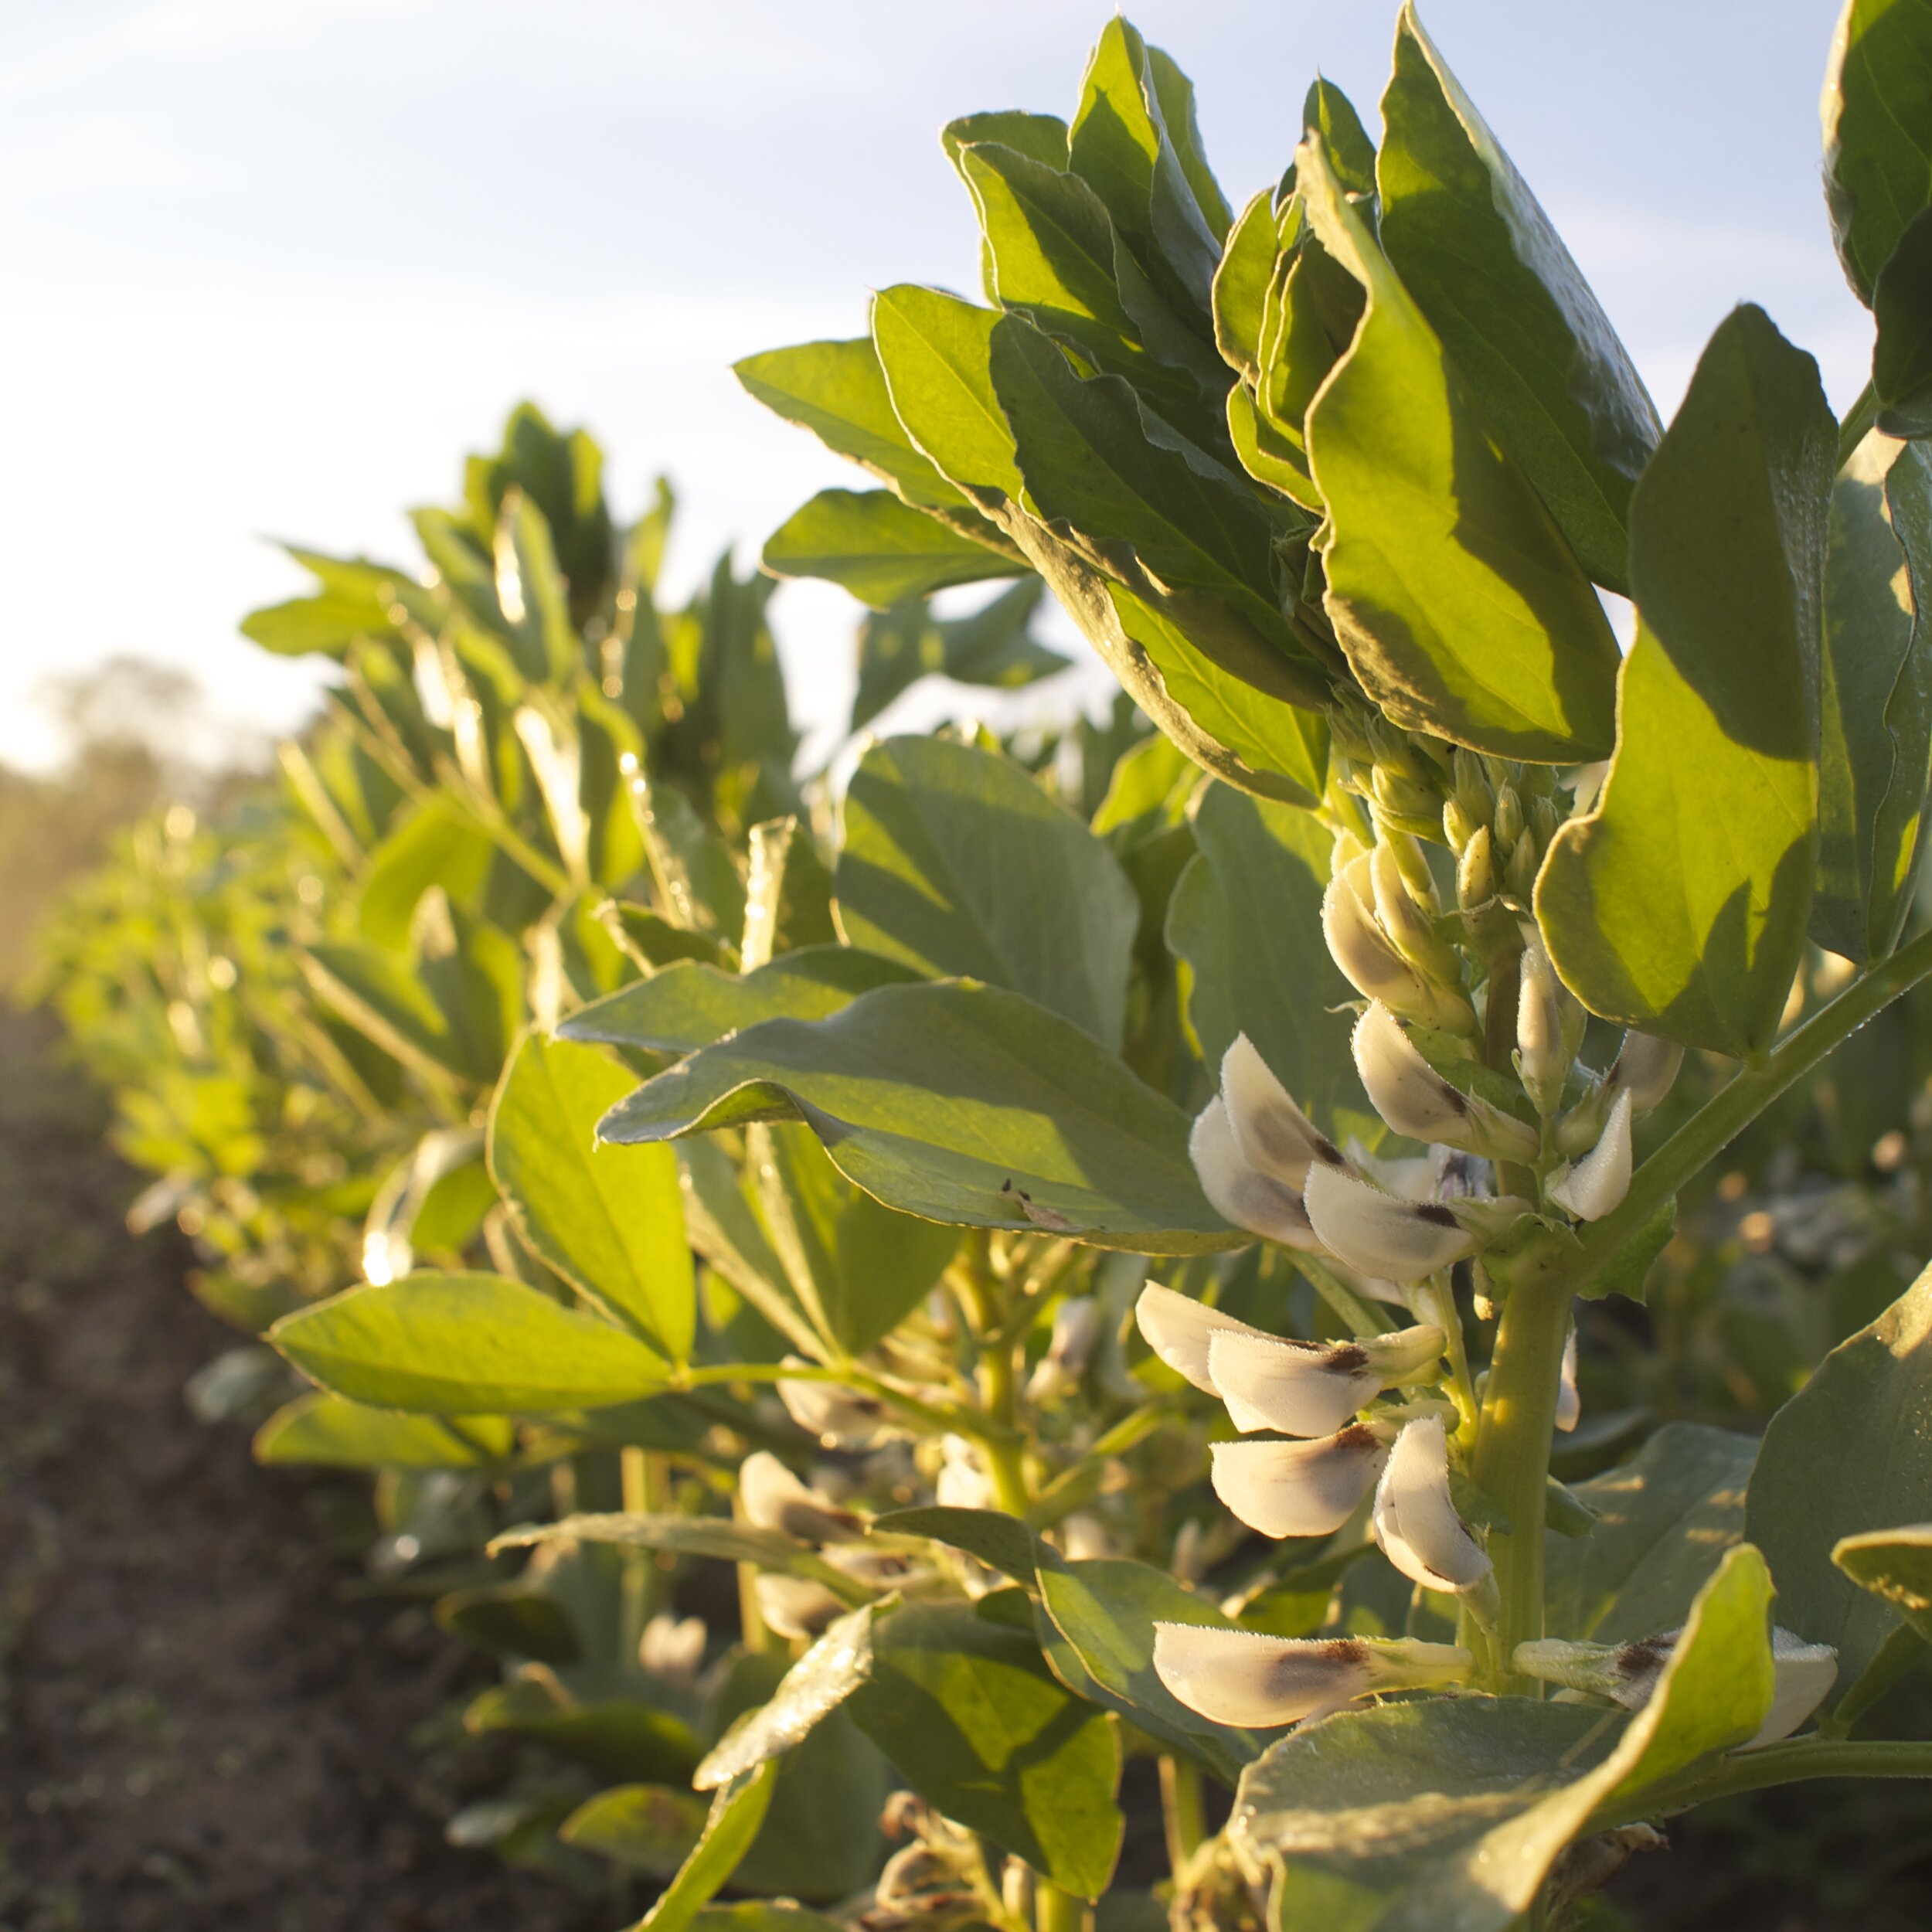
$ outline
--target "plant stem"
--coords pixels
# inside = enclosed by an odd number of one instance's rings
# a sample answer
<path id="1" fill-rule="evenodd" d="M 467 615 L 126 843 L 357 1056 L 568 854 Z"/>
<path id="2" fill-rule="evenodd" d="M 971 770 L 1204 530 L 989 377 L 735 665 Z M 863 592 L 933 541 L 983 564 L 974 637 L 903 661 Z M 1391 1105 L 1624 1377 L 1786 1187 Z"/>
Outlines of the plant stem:
<path id="1" fill-rule="evenodd" d="M 1200 1773 L 1197 1766 L 1169 1752 L 1161 1755 L 1158 1762 L 1164 1825 L 1171 1872 L 1177 1879 L 1207 1836 Z"/>
<path id="2" fill-rule="evenodd" d="M 1928 930 L 1862 975 L 1840 995 L 1794 1030 L 1759 1064 L 1743 1069 L 1637 1170 L 1623 1203 L 1590 1229 L 1565 1281 L 1568 1291 L 1581 1292 L 1681 1188 L 1786 1090 L 1893 1001 L 1932 973 L 1932 930 Z"/>
<path id="3" fill-rule="evenodd" d="M 1932 1742 L 1917 1740 L 1835 1740 L 1815 1737 L 1731 1754 L 1715 1768 L 1648 1787 L 1632 1799 L 1592 1816 L 1588 1829 L 1602 1830 L 1718 1799 L 1799 1781 L 1828 1777 L 1932 1777 Z"/>
<path id="4" fill-rule="evenodd" d="M 1297 1251 L 1294 1257 L 1294 1264 L 1354 1336 L 1369 1336 L 1384 1333 L 1389 1325 L 1386 1318 L 1380 1316 L 1344 1281 L 1313 1255 Z"/>
<path id="5" fill-rule="evenodd" d="M 1509 1295 L 1502 1311 L 1478 1428 L 1471 1475 L 1495 1501 L 1513 1526 L 1509 1535 L 1492 1530 L 1488 1543 L 1502 1604 L 1493 1637 L 1492 1672 L 1495 1689 L 1535 1696 L 1542 1694 L 1535 1681 L 1516 1679 L 1509 1667 L 1516 1645 L 1543 1634 L 1543 1539 L 1549 1461 L 1570 1307 L 1568 1287 L 1536 1281 L 1521 1284 Z"/>
<path id="6" fill-rule="evenodd" d="M 1838 450 L 1838 467 L 1842 471 L 1874 423 L 1877 411 L 1877 400 L 1873 384 L 1869 380 L 1840 427 Z"/>
<path id="7" fill-rule="evenodd" d="M 1036 1878 L 1035 1889 L 1035 1922 L 1037 1932 L 1084 1932 L 1090 1921 L 1087 1903 L 1043 1878 Z"/>

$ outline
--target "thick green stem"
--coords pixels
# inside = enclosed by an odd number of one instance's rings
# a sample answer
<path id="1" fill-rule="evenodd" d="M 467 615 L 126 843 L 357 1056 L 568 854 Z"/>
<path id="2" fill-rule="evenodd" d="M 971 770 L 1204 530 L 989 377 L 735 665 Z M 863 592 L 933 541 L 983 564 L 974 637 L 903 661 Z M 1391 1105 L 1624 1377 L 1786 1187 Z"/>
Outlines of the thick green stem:
<path id="1" fill-rule="evenodd" d="M 1171 1873 L 1177 1879 L 1208 1836 L 1199 1768 L 1192 1761 L 1166 1752 L 1158 1760 L 1164 1824 Z"/>
<path id="2" fill-rule="evenodd" d="M 1509 1535 L 1494 1530 L 1488 1541 L 1501 1604 L 1493 1638 L 1492 1671 L 1496 1689 L 1535 1696 L 1541 1689 L 1532 1680 L 1516 1679 L 1509 1668 L 1516 1645 L 1543 1635 L 1543 1537 L 1549 1461 L 1570 1308 L 1569 1291 L 1545 1283 L 1526 1284 L 1510 1294 L 1502 1311 L 1479 1424 L 1471 1476 L 1494 1499 L 1512 1526 Z"/>
<path id="3" fill-rule="evenodd" d="M 1932 1778 L 1932 1742 L 1917 1740 L 1835 1740 L 1815 1737 L 1732 1754 L 1713 1769 L 1651 1787 L 1620 1805 L 1608 1807 L 1592 1818 L 1589 1829 L 1602 1830 L 1725 1798 L 1800 1781 L 1828 1777 Z"/>
<path id="4" fill-rule="evenodd" d="M 1927 931 L 1860 976 L 1841 995 L 1798 1027 L 1759 1064 L 1741 1071 L 1637 1170 L 1624 1202 L 1585 1234 L 1580 1257 L 1566 1274 L 1566 1288 L 1582 1292 L 1679 1190 L 1782 1094 L 1884 1008 L 1932 972 L 1932 931 Z"/>
<path id="5" fill-rule="evenodd" d="M 1087 1903 L 1043 1878 L 1037 1878 L 1035 1888 L 1035 1922 L 1037 1932 L 1084 1932 L 1090 1920 Z"/>
<path id="6" fill-rule="evenodd" d="M 1873 385 L 1869 381 L 1841 425 L 1838 449 L 1838 466 L 1842 471 L 1873 424 L 1877 413 L 1878 403 Z"/>

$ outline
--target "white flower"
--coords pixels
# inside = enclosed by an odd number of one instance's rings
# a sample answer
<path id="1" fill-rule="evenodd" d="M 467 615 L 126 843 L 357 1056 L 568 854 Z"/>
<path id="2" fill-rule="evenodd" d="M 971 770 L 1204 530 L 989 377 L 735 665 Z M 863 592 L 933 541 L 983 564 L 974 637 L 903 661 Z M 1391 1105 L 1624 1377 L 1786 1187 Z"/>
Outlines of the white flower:
<path id="1" fill-rule="evenodd" d="M 1387 1446 L 1373 1429 L 1359 1424 L 1324 1439 L 1310 1441 L 1251 1440 L 1215 1444 L 1212 1448 L 1212 1481 L 1216 1494 L 1240 1522 L 1266 1536 L 1276 1539 L 1328 1535 L 1340 1527 L 1367 1495 L 1387 1458 Z"/>
<path id="2" fill-rule="evenodd" d="M 1444 1339 L 1441 1329 L 1426 1324 L 1358 1340 L 1320 1343 L 1272 1335 L 1151 1281 L 1140 1296 L 1135 1314 L 1142 1333 L 1160 1359 L 1196 1386 L 1226 1401 L 1237 1427 L 1247 1431 L 1269 1429 L 1308 1437 L 1329 1434 L 1379 1389 L 1415 1379 L 1441 1353 Z"/>
<path id="3" fill-rule="evenodd" d="M 1428 1589 L 1451 1594 L 1479 1589 L 1492 1575 L 1492 1560 L 1466 1528 L 1455 1509 L 1449 1488 L 1446 1437 L 1442 1421 L 1431 1418 L 1409 1422 L 1397 1437 L 1377 1487 L 1373 1515 L 1374 1536 L 1393 1565 L 1403 1574 Z"/>
<path id="4" fill-rule="evenodd" d="M 1633 1030 L 1625 1033 L 1618 1055 L 1607 1077 L 1607 1083 L 1616 1090 L 1629 1094 L 1634 1113 L 1643 1114 L 1652 1109 L 1667 1097 L 1680 1070 L 1685 1052 L 1682 1044 Z"/>
<path id="5" fill-rule="evenodd" d="M 666 1613 L 658 1613 L 647 1622 L 639 1639 L 638 1662 L 647 1674 L 686 1688 L 694 1682 L 701 1666 L 707 1640 L 707 1628 L 701 1618 L 690 1616 L 680 1620 Z"/>
<path id="6" fill-rule="evenodd" d="M 1629 1710 L 1640 1710 L 1648 1702 L 1682 1633 L 1679 1628 L 1621 1646 L 1547 1639 L 1519 1645 L 1513 1655 L 1514 1668 L 1525 1675 L 1611 1699 Z M 1812 1715 L 1838 1675 L 1837 1652 L 1832 1646 L 1807 1642 L 1789 1630 L 1774 1626 L 1770 1638 L 1775 1679 L 1771 1705 L 1757 1734 L 1740 1749 L 1751 1750 L 1781 1741 Z"/>
<path id="7" fill-rule="evenodd" d="M 1580 1403 L 1577 1381 L 1577 1332 L 1573 1320 L 1568 1332 L 1561 1364 L 1560 1386 L 1554 1420 L 1555 1429 L 1566 1434 L 1574 1430 L 1580 1417 Z"/>
<path id="8" fill-rule="evenodd" d="M 1398 1133 L 1498 1160 L 1533 1161 L 1540 1148 L 1537 1130 L 1481 1099 L 1464 1094 L 1427 1063 L 1390 1009 L 1379 1000 L 1372 1000 L 1353 1030 L 1351 1048 L 1367 1096 L 1386 1123 Z"/>
<path id="9" fill-rule="evenodd" d="M 1404 958 L 1376 920 L 1371 857 L 1366 852 L 1335 874 L 1325 890 L 1321 913 L 1324 935 L 1330 954 L 1343 975 L 1365 997 L 1382 1000 L 1397 1012 L 1436 1026 L 1463 1032 L 1472 1030 L 1475 1019 L 1465 999 L 1426 978 Z"/>
<path id="10" fill-rule="evenodd" d="M 1315 1128 L 1243 1032 L 1237 1036 L 1224 1055 L 1220 1070 L 1220 1094 L 1240 1153 L 1250 1167 L 1298 1191 L 1311 1164 L 1341 1165 L 1342 1156 L 1334 1145 Z"/>
<path id="11" fill-rule="evenodd" d="M 1217 1096 L 1197 1117 L 1189 1138 L 1189 1155 L 1204 1193 L 1217 1213 L 1233 1225 L 1304 1251 L 1318 1247 L 1299 1195 L 1284 1182 L 1250 1165 L 1242 1153 L 1223 1100 Z"/>
<path id="12" fill-rule="evenodd" d="M 1070 1296 L 1062 1300 L 1055 1311 L 1048 1348 L 1029 1379 L 1026 1393 L 1030 1402 L 1041 1405 L 1056 1400 L 1077 1383 L 1084 1371 L 1100 1332 L 1101 1319 L 1099 1304 L 1091 1296 Z"/>
<path id="13" fill-rule="evenodd" d="M 1523 1085 L 1542 1116 L 1547 1117 L 1559 1107 L 1575 1052 L 1565 1022 L 1575 1002 L 1570 1001 L 1558 979 L 1539 932 L 1532 923 L 1523 927 L 1524 949 L 1521 959 L 1517 1021 L 1517 1069 Z"/>
<path id="14" fill-rule="evenodd" d="M 1369 1695 L 1464 1681 L 1474 1668 L 1470 1653 L 1457 1647 L 1403 1640 L 1386 1641 L 1364 1638 L 1287 1639 L 1254 1632 L 1157 1621 L 1153 1660 L 1160 1681 L 1180 1702 L 1214 1722 L 1248 1728 L 1267 1728 L 1318 1718 Z"/>
<path id="15" fill-rule="evenodd" d="M 818 1490 L 807 1485 L 771 1453 L 760 1450 L 746 1458 L 740 1469 L 739 1491 L 747 1520 L 757 1528 L 777 1531 L 812 1544 L 845 1541 L 865 1533 L 860 1520 Z"/>
<path id="16" fill-rule="evenodd" d="M 1548 1187 L 1549 1199 L 1582 1221 L 1592 1222 L 1602 1219 L 1621 1203 L 1628 1193 L 1632 1172 L 1631 1117 L 1634 1104 L 1630 1091 L 1618 1094 L 1602 1133 L 1594 1148 Z"/>
<path id="17" fill-rule="evenodd" d="M 1321 1243 L 1361 1274 L 1404 1284 L 1417 1282 L 1474 1252 L 1478 1243 L 1447 1206 L 1437 1202 L 1413 1202 L 1400 1200 L 1338 1168 L 1311 1168 L 1304 1201 L 1306 1214 Z"/>
<path id="18" fill-rule="evenodd" d="M 778 1396 L 794 1422 L 827 1447 L 861 1448 L 872 1445 L 887 1427 L 888 1413 L 884 1404 L 875 1397 L 837 1384 L 814 1380 L 782 1379 L 776 1384 Z M 787 1357 L 786 1366 L 806 1366 L 796 1357 Z"/>
<path id="19" fill-rule="evenodd" d="M 936 1501 L 941 1506 L 967 1509 L 992 1508 L 995 1493 L 990 1473 L 984 1468 L 973 1445 L 957 1434 L 948 1433 L 941 1438 L 942 1465 L 935 1485 Z"/>
<path id="20" fill-rule="evenodd" d="M 1272 1336 L 1251 1329 L 1222 1330 L 1209 1337 L 1208 1372 L 1214 1392 L 1221 1396 L 1236 1428 L 1246 1434 L 1267 1429 L 1304 1438 L 1328 1435 L 1382 1389 L 1410 1379 L 1440 1355 L 1445 1339 L 1440 1328 L 1423 1325 L 1381 1336 L 1328 1344 Z"/>
<path id="21" fill-rule="evenodd" d="M 814 1580 L 763 1571 L 755 1578 L 754 1591 L 760 1616 L 774 1632 L 791 1640 L 816 1638 L 849 1607 L 825 1585 Z"/>

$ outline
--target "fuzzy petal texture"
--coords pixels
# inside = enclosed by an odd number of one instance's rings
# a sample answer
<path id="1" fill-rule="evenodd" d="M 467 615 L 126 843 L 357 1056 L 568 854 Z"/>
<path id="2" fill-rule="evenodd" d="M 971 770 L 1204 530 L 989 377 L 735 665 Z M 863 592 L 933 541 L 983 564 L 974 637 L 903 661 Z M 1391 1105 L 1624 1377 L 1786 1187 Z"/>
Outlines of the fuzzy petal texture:
<path id="1" fill-rule="evenodd" d="M 1756 1749 L 1787 1737 L 1810 1717 L 1833 1685 L 1838 1673 L 1837 1651 L 1831 1645 L 1808 1643 L 1791 1631 L 1775 1627 L 1771 1635 L 1775 1677 L 1773 1701 L 1763 1726 L 1743 1750 Z"/>
<path id="2" fill-rule="evenodd" d="M 1150 1281 L 1145 1286 L 1136 1306 L 1136 1319 L 1142 1335 L 1160 1359 L 1197 1388 L 1209 1394 L 1219 1393 L 1210 1372 L 1209 1350 L 1214 1335 L 1224 1332 L 1265 1338 L 1260 1332 L 1177 1291 Z"/>
<path id="3" fill-rule="evenodd" d="M 1478 1587 L 1492 1574 L 1492 1560 L 1468 1529 L 1455 1509 L 1450 1492 L 1445 1434 L 1441 1421 L 1432 1418 L 1408 1422 L 1398 1437 L 1377 1487 L 1373 1518 L 1376 1537 L 1393 1566 L 1412 1580 L 1439 1592 L 1455 1593 Z"/>
<path id="4" fill-rule="evenodd" d="M 739 1471 L 739 1492 L 747 1519 L 757 1528 L 777 1531 L 803 1542 L 816 1544 L 847 1540 L 865 1533 L 861 1519 L 837 1506 L 831 1498 L 806 1485 L 771 1453 L 760 1450 L 746 1458 Z"/>
<path id="5" fill-rule="evenodd" d="M 1308 1219 L 1321 1244 L 1360 1273 L 1406 1284 L 1413 1284 L 1474 1252 L 1478 1243 L 1443 1203 L 1403 1202 L 1335 1168 L 1311 1168 L 1304 1204 Z"/>
<path id="6" fill-rule="evenodd" d="M 849 1607 L 827 1587 L 813 1580 L 762 1572 L 755 1579 L 754 1590 L 760 1615 L 774 1631 L 788 1639 L 808 1639 L 818 1636 Z"/>
<path id="7" fill-rule="evenodd" d="M 1330 1435 L 1355 1413 L 1383 1385 L 1363 1349 L 1350 1343 L 1322 1344 L 1253 1333 L 1222 1332 L 1210 1338 L 1209 1376 L 1236 1428 L 1245 1434 L 1270 1430 L 1307 1439 Z"/>
<path id="8" fill-rule="evenodd" d="M 1549 1189 L 1549 1199 L 1583 1222 L 1595 1222 L 1619 1206 L 1628 1192 L 1632 1170 L 1632 1096 L 1627 1090 L 1617 1096 L 1602 1133 L 1595 1146 Z"/>
<path id="9" fill-rule="evenodd" d="M 1249 1167 L 1294 1190 L 1300 1190 L 1311 1163 L 1341 1164 L 1340 1151 L 1315 1128 L 1244 1034 L 1238 1035 L 1223 1058 L 1219 1091 L 1239 1150 Z"/>
<path id="10" fill-rule="evenodd" d="M 1389 1006 L 1373 1000 L 1352 1030 L 1351 1049 L 1368 1097 L 1386 1123 L 1397 1133 L 1497 1159 L 1533 1160 L 1541 1144 L 1536 1130 L 1481 1100 L 1464 1095 L 1429 1064 Z"/>
<path id="11" fill-rule="evenodd" d="M 1251 1166 L 1242 1153 L 1223 1100 L 1217 1096 L 1196 1119 L 1190 1134 L 1189 1154 L 1203 1192 L 1211 1204 L 1231 1224 L 1292 1248 L 1310 1251 L 1320 1247 L 1299 1196 L 1285 1184 Z"/>
<path id="12" fill-rule="evenodd" d="M 1341 1527 L 1371 1490 L 1386 1459 L 1387 1447 L 1371 1429 L 1358 1425 L 1321 1440 L 1310 1441 L 1255 1440 L 1216 1444 L 1211 1448 L 1213 1486 L 1218 1498 L 1240 1522 L 1265 1536 L 1275 1539 L 1328 1535 Z"/>
<path id="13" fill-rule="evenodd" d="M 1188 1707 L 1217 1723 L 1257 1729 L 1312 1720 L 1373 1692 L 1439 1685 L 1467 1680 L 1473 1665 L 1470 1653 L 1457 1647 L 1406 1640 L 1385 1641 L 1362 1638 L 1288 1639 L 1247 1631 L 1157 1621 L 1153 1662 L 1156 1672 L 1168 1691 Z"/>

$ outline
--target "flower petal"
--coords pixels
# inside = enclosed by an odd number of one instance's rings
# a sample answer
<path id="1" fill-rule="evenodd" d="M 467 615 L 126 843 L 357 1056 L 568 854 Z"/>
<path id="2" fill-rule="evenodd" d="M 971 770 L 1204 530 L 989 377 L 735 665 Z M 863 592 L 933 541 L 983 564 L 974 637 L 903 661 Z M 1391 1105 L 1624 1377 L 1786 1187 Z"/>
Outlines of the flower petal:
<path id="1" fill-rule="evenodd" d="M 1191 1298 L 1153 1282 L 1147 1283 L 1136 1304 L 1136 1318 L 1141 1333 L 1159 1359 L 1197 1388 L 1209 1394 L 1219 1393 L 1209 1372 L 1209 1347 L 1213 1335 L 1223 1332 L 1257 1336 L 1261 1332 Z"/>
<path id="2" fill-rule="evenodd" d="M 1352 1051 L 1367 1096 L 1386 1123 L 1400 1134 L 1498 1159 L 1533 1160 L 1541 1146 L 1536 1130 L 1478 1098 L 1466 1096 L 1429 1064 L 1389 1007 L 1376 999 L 1364 1012 L 1352 1034 Z"/>
<path id="3" fill-rule="evenodd" d="M 739 1492 L 747 1519 L 757 1528 L 777 1531 L 813 1544 L 846 1540 L 865 1533 L 860 1519 L 838 1507 L 831 1498 L 806 1485 L 770 1452 L 760 1450 L 746 1458 L 739 1471 Z"/>
<path id="4" fill-rule="evenodd" d="M 1474 1252 L 1478 1243 L 1447 1206 L 1438 1202 L 1403 1202 L 1335 1168 L 1311 1168 L 1303 1202 L 1308 1218 L 1320 1243 L 1361 1273 L 1406 1284 L 1417 1282 Z"/>
<path id="5" fill-rule="evenodd" d="M 781 1400 L 794 1422 L 828 1447 L 863 1448 L 875 1442 L 887 1426 L 888 1413 L 884 1404 L 874 1397 L 837 1384 L 814 1380 L 784 1379 L 775 1385 Z"/>
<path id="6" fill-rule="evenodd" d="M 1449 1489 L 1446 1440 L 1442 1421 L 1431 1418 L 1408 1422 L 1398 1437 L 1378 1485 L 1374 1515 L 1375 1534 L 1393 1565 L 1403 1574 L 1427 1588 L 1451 1593 L 1476 1588 L 1492 1573 L 1491 1559 L 1466 1528 L 1454 1507 Z"/>
<path id="7" fill-rule="evenodd" d="M 1220 1071 L 1220 1094 L 1239 1150 L 1249 1167 L 1298 1192 L 1312 1162 L 1340 1165 L 1340 1151 L 1315 1128 L 1244 1034 L 1240 1034 L 1224 1055 Z"/>
<path id="8" fill-rule="evenodd" d="M 1243 1631 L 1157 1621 L 1153 1660 L 1156 1673 L 1169 1692 L 1189 1708 L 1216 1722 L 1248 1728 L 1266 1728 L 1318 1718 L 1372 1693 L 1440 1685 L 1467 1680 L 1474 1666 L 1471 1653 L 1458 1647 L 1408 1640 L 1285 1638 Z"/>
<path id="9" fill-rule="evenodd" d="M 1260 1334 L 1222 1332 L 1210 1337 L 1208 1371 L 1213 1389 L 1227 1405 L 1230 1419 L 1243 1434 L 1267 1429 L 1301 1437 L 1323 1437 L 1338 1429 L 1383 1386 L 1362 1349 L 1348 1344 L 1320 1344 Z"/>
<path id="10" fill-rule="evenodd" d="M 1775 1676 L 1773 1702 L 1762 1727 L 1743 1749 L 1755 1749 L 1788 1736 L 1813 1713 L 1832 1687 L 1838 1674 L 1838 1653 L 1832 1646 L 1807 1642 L 1788 1630 L 1775 1627 L 1771 1635 Z"/>
<path id="11" fill-rule="evenodd" d="M 1681 1043 L 1633 1030 L 1627 1032 L 1607 1078 L 1611 1087 L 1630 1095 L 1634 1111 L 1641 1114 L 1655 1107 L 1668 1094 L 1682 1066 L 1685 1049 Z"/>
<path id="12" fill-rule="evenodd" d="M 1251 1166 L 1243 1155 L 1223 1101 L 1217 1096 L 1196 1119 L 1190 1135 L 1189 1154 L 1204 1193 L 1217 1212 L 1233 1225 L 1293 1248 L 1311 1250 L 1319 1247 L 1299 1196 L 1284 1183 Z"/>
<path id="13" fill-rule="evenodd" d="M 1219 1501 L 1245 1526 L 1273 1539 L 1328 1535 L 1340 1527 L 1370 1491 L 1386 1457 L 1387 1447 L 1370 1428 L 1357 1425 L 1321 1440 L 1310 1441 L 1253 1440 L 1216 1444 L 1211 1448 L 1213 1486 Z"/>
<path id="14" fill-rule="evenodd" d="M 1631 1121 L 1634 1100 L 1628 1089 L 1617 1095 L 1597 1144 L 1548 1189 L 1549 1199 L 1582 1221 L 1592 1222 L 1602 1219 L 1621 1203 L 1628 1192 L 1632 1169 Z"/>
<path id="15" fill-rule="evenodd" d="M 1573 1320 L 1567 1336 L 1561 1364 L 1560 1379 L 1554 1422 L 1556 1430 L 1568 1433 L 1574 1430 L 1580 1417 L 1580 1403 L 1577 1381 L 1577 1332 Z"/>
<path id="16" fill-rule="evenodd" d="M 753 1587 L 760 1614 L 774 1631 L 789 1639 L 811 1638 L 821 1634 L 848 1607 L 828 1588 L 814 1580 L 764 1571 L 756 1577 Z"/>

